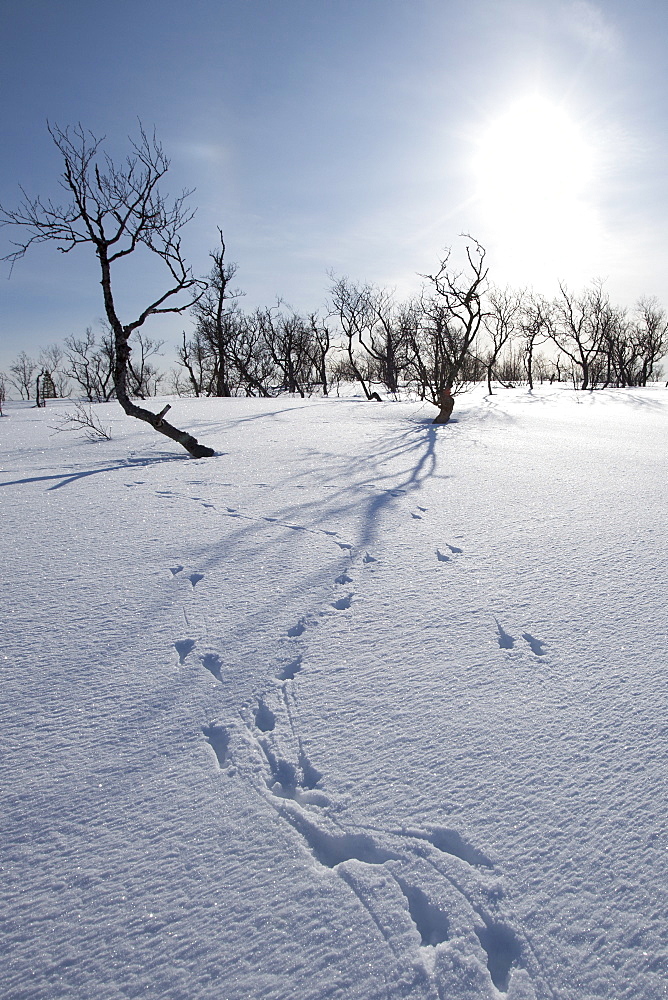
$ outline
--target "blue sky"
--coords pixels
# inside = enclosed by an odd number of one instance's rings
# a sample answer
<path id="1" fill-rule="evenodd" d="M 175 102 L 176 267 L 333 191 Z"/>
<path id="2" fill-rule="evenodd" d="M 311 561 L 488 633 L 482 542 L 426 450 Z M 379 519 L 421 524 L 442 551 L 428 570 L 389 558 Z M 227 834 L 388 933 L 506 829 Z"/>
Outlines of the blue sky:
<path id="1" fill-rule="evenodd" d="M 668 306 L 666 148 L 668 144 L 665 45 L 668 34 L 668 5 L 659 3 L 483 0 L 155 0 L 25 0 L 3 4 L 0 22 L 0 202 L 11 208 L 19 201 L 19 182 L 30 193 L 56 197 L 60 162 L 46 130 L 47 119 L 62 126 L 78 122 L 106 138 L 112 156 L 123 157 L 138 118 L 156 131 L 173 163 L 164 190 L 195 188 L 196 217 L 183 234 L 187 256 L 197 272 L 204 273 L 221 225 L 248 307 L 271 304 L 278 295 L 299 310 L 325 307 L 330 271 L 411 292 L 463 230 L 471 233 L 488 247 L 492 279 L 552 293 L 559 278 L 576 287 L 602 277 L 615 301 L 630 305 L 642 294 L 655 295 Z M 0 275 L 0 368 L 23 349 L 31 352 L 95 324 L 103 311 L 94 260 L 84 250 L 64 257 L 46 245 Z M 121 288 L 128 311 L 140 303 L 154 275 L 137 259 Z M 188 319 L 155 320 L 147 332 L 174 341 Z M 0 252 L 7 252 L 10 232 L 0 230 Z"/>

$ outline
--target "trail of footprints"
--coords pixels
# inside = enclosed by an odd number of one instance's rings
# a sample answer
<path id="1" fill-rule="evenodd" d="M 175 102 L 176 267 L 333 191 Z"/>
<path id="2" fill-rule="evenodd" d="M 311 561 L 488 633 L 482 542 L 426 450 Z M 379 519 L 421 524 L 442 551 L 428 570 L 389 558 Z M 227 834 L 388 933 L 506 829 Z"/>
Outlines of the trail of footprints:
<path id="1" fill-rule="evenodd" d="M 452 828 L 382 830 L 364 827 L 348 828 L 337 819 L 336 803 L 327 795 L 325 777 L 309 758 L 299 733 L 296 679 L 306 665 L 306 633 L 316 618 L 306 615 L 286 629 L 286 652 L 278 664 L 273 687 L 240 709 L 241 726 L 212 721 L 201 730 L 223 773 L 245 777 L 301 838 L 315 865 L 336 874 L 347 884 L 399 965 L 406 990 L 418 990 L 429 1000 L 442 1000 L 455 994 L 460 1000 L 492 1000 L 502 994 L 509 1000 L 535 1000 L 552 995 L 530 942 L 506 915 L 503 880 L 491 859 Z M 336 540 L 348 563 L 333 581 L 335 592 L 329 614 L 348 611 L 354 603 L 354 572 L 373 570 L 376 558 L 366 551 L 360 559 L 352 545 Z M 199 657 L 201 665 L 221 682 L 223 665 L 218 655 L 209 651 Z M 194 639 L 173 642 L 181 665 L 195 649 Z M 515 641 L 496 620 L 500 649 L 512 649 Z M 437 549 L 436 558 L 443 563 L 463 553 L 461 548 L 447 544 L 447 554 Z M 543 644 L 528 633 L 521 634 L 537 657 L 544 654 Z M 193 589 L 205 576 L 193 571 L 188 577 Z M 169 568 L 173 577 L 184 571 L 183 565 Z"/>

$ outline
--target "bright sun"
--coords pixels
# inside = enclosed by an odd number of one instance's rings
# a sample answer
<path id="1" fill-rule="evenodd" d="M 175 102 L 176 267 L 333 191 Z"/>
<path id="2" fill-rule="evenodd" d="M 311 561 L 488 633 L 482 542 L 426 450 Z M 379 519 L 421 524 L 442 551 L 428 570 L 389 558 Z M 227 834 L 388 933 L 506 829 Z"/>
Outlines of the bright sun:
<path id="1" fill-rule="evenodd" d="M 477 138 L 474 165 L 478 202 L 486 222 L 497 233 L 506 253 L 512 256 L 516 271 L 524 268 L 526 283 L 543 276 L 557 278 L 572 270 L 579 257 L 584 267 L 594 249 L 598 229 L 591 191 L 596 172 L 595 148 L 583 129 L 563 107 L 542 97 L 533 96 L 518 100 L 492 121 Z"/>

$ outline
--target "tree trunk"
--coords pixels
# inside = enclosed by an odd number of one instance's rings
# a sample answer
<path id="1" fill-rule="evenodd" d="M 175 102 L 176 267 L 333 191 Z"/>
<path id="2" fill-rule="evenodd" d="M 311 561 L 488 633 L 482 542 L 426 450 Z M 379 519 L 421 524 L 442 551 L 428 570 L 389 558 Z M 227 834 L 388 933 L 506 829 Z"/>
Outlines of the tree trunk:
<path id="1" fill-rule="evenodd" d="M 125 390 L 125 386 L 116 385 L 118 400 L 126 414 L 149 423 L 153 428 L 179 444 L 195 458 L 213 457 L 216 452 L 210 447 L 202 445 L 190 434 L 180 430 L 169 423 L 162 416 L 137 405 L 130 399 Z"/>
<path id="2" fill-rule="evenodd" d="M 162 415 L 154 413 L 134 403 L 129 396 L 127 390 L 127 376 L 130 364 L 131 347 L 129 343 L 132 327 L 123 327 L 116 313 L 111 286 L 110 268 L 105 249 L 98 247 L 98 252 L 102 273 L 102 285 L 106 312 L 114 337 L 115 354 L 113 376 L 117 399 L 127 415 L 134 417 L 150 424 L 153 428 L 179 444 L 195 458 L 211 457 L 215 455 L 215 451 L 209 447 L 201 445 L 193 436 L 175 427 L 163 419 Z"/>
<path id="3" fill-rule="evenodd" d="M 529 386 L 529 390 L 533 391 L 534 386 L 533 381 L 533 341 L 530 341 L 527 348 L 526 355 L 526 368 Z"/>
<path id="4" fill-rule="evenodd" d="M 114 375 L 114 381 L 117 399 L 127 415 L 134 417 L 148 423 L 156 430 L 178 443 L 195 458 L 212 457 L 215 453 L 213 449 L 202 445 L 191 435 L 186 432 L 180 430 L 164 420 L 162 416 L 137 405 L 129 396 L 127 390 L 127 374 L 131 349 L 129 343 L 129 335 L 115 316 L 115 341 L 116 353 Z"/>
<path id="5" fill-rule="evenodd" d="M 440 411 L 434 419 L 433 424 L 443 424 L 448 422 L 451 416 L 454 406 L 454 399 L 449 388 L 445 388 L 441 393 L 439 399 Z"/>

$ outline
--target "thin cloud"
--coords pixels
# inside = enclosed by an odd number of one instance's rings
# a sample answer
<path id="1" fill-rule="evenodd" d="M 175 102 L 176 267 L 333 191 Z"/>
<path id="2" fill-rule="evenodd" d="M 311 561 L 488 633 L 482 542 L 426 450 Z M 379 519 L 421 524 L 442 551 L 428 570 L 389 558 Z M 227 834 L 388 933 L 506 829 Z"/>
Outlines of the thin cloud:
<path id="1" fill-rule="evenodd" d="M 592 49 L 610 54 L 617 54 L 621 48 L 621 37 L 615 26 L 607 20 L 601 7 L 586 0 L 576 0 L 565 7 L 564 18 L 571 32 L 582 42 Z"/>
<path id="2" fill-rule="evenodd" d="M 183 157 L 214 166 L 222 165 L 228 162 L 230 158 L 230 149 L 225 145 L 220 143 L 210 142 L 197 142 L 179 141 L 171 143 L 171 149 L 177 148 Z"/>

